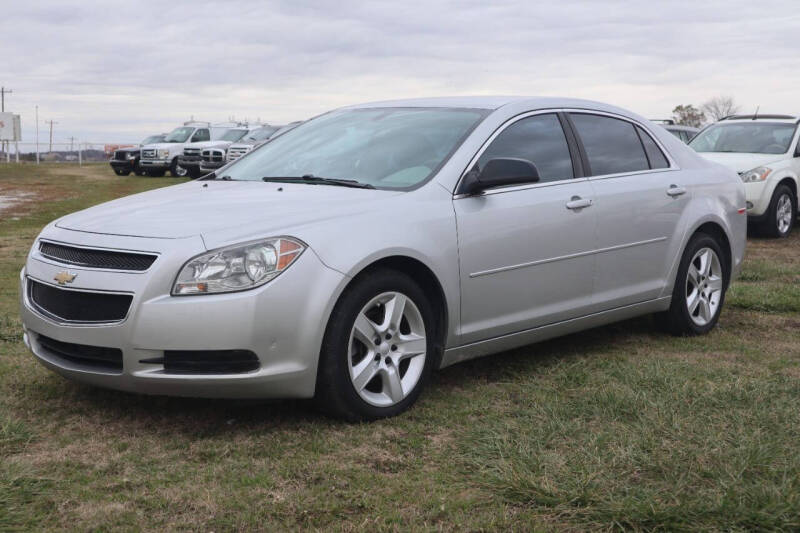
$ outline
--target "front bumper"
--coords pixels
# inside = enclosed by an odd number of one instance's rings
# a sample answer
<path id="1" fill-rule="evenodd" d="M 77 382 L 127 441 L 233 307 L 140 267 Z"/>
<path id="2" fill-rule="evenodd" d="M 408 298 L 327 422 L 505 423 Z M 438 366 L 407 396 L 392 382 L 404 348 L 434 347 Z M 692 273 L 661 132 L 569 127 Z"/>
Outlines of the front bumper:
<path id="1" fill-rule="evenodd" d="M 314 395 L 317 365 L 324 327 L 336 296 L 344 285 L 346 276 L 323 265 L 311 249 L 306 250 L 288 270 L 267 284 L 254 290 L 226 294 L 176 297 L 168 295 L 175 276 L 185 260 L 204 250 L 200 237 L 181 239 L 149 239 L 90 234 L 48 227 L 47 239 L 73 244 L 128 250 L 146 250 L 158 253 L 159 257 L 147 272 L 139 273 L 92 270 L 55 263 L 33 250 L 21 274 L 20 307 L 25 343 L 44 366 L 70 379 L 92 385 L 138 393 L 215 398 L 308 398 Z M 65 269 L 78 275 L 70 288 L 130 292 L 134 295 L 127 317 L 119 323 L 102 325 L 59 324 L 38 313 L 28 300 L 26 285 L 29 279 L 51 284 L 55 275 Z M 162 358 L 165 350 L 250 350 L 258 356 L 260 368 L 245 373 L 227 374 L 169 374 L 162 365 L 142 361 Z M 108 371 L 63 358 L 49 351 L 39 341 L 40 335 L 65 343 L 121 349 L 123 362 L 121 371 Z"/>
<path id="2" fill-rule="evenodd" d="M 131 171 L 135 170 L 136 165 L 135 164 L 135 159 L 123 160 L 118 160 L 114 159 L 109 161 L 111 167 L 115 170 L 124 170 Z"/>
<path id="3" fill-rule="evenodd" d="M 201 161 L 199 168 L 201 172 L 205 173 L 209 173 L 221 168 L 228 163 L 224 161 L 219 162 L 215 162 Z"/>
<path id="4" fill-rule="evenodd" d="M 139 165 L 144 169 L 169 169 L 171 164 L 171 160 L 157 159 L 140 159 Z"/>
<path id="5" fill-rule="evenodd" d="M 178 165 L 188 170 L 199 170 L 201 162 L 201 158 L 198 156 L 178 156 Z"/>
<path id="6" fill-rule="evenodd" d="M 770 182 L 763 182 L 757 182 L 745 183 L 745 192 L 747 203 L 747 215 L 752 220 L 757 220 L 764 217 L 768 210 L 771 199 L 772 192 L 774 189 Z"/>

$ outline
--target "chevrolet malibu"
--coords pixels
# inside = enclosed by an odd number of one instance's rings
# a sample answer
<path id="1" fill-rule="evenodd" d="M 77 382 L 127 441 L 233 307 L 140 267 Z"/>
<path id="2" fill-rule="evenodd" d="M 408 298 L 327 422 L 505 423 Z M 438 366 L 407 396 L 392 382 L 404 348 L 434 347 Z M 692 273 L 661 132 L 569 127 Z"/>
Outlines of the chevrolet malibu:
<path id="1" fill-rule="evenodd" d="M 735 172 L 703 159 L 665 130 L 623 109 L 589 101 L 549 98 L 467 97 L 374 103 L 336 110 L 312 119 L 202 180 L 123 198 L 60 218 L 44 228 L 34 243 L 21 274 L 21 308 L 25 343 L 42 364 L 67 378 L 97 386 L 148 394 L 235 398 L 314 398 L 322 409 L 349 420 L 368 420 L 398 414 L 414 403 L 434 370 L 465 360 L 639 315 L 656 314 L 658 323 L 674 334 L 693 335 L 709 332 L 718 320 L 730 280 L 738 273 L 744 252 L 747 219 L 743 184 Z"/>

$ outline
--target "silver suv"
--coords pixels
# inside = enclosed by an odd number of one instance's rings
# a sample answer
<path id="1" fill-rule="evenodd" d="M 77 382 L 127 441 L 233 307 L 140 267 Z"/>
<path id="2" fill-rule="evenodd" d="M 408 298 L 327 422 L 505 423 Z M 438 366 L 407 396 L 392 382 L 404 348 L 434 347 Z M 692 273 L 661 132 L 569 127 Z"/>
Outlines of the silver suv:
<path id="1" fill-rule="evenodd" d="M 150 191 L 67 215 L 46 226 L 34 243 L 19 278 L 24 341 L 41 364 L 75 381 L 141 393 L 230 398 L 314 397 L 322 409 L 351 420 L 366 420 L 398 414 L 416 401 L 433 371 L 454 363 L 643 314 L 655 313 L 664 329 L 679 335 L 705 334 L 716 325 L 730 281 L 739 271 L 746 246 L 745 188 L 735 171 L 705 160 L 665 130 L 628 111 L 601 103 L 559 98 L 461 97 L 376 103 L 340 109 L 312 119 L 227 166 L 223 176 Z"/>

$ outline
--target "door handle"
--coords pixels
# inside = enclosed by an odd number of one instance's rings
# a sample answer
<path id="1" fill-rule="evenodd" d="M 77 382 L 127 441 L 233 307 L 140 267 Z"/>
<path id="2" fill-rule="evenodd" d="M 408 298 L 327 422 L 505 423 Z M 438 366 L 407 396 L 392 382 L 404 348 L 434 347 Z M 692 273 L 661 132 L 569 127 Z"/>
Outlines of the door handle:
<path id="1" fill-rule="evenodd" d="M 674 184 L 671 184 L 668 190 L 666 191 L 669 196 L 673 197 L 677 197 L 686 193 L 687 191 L 686 187 L 681 187 Z"/>
<path id="2" fill-rule="evenodd" d="M 566 204 L 566 208 L 573 210 L 578 210 L 583 208 L 590 207 L 594 202 L 590 199 L 584 199 L 578 196 L 573 196 Z"/>

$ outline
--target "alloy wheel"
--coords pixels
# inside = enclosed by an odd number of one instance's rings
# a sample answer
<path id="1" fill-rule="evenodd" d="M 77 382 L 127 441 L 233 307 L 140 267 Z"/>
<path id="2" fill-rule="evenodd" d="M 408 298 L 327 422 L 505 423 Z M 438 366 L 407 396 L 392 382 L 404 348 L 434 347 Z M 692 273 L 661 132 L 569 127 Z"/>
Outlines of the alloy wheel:
<path id="1" fill-rule="evenodd" d="M 426 332 L 422 314 L 411 299 L 399 292 L 385 292 L 371 299 L 358 314 L 350 334 L 348 349 L 348 367 L 352 384 L 359 396 L 370 405 L 381 407 L 390 407 L 400 402 L 412 392 L 419 381 L 423 371 L 427 354 Z"/>
<path id="2" fill-rule="evenodd" d="M 784 234 L 789 231 L 792 221 L 792 202 L 790 196 L 784 193 L 778 199 L 776 207 L 776 218 L 777 228 L 780 234 Z"/>
<path id="3" fill-rule="evenodd" d="M 723 287 L 723 273 L 719 259 L 716 253 L 710 248 L 705 247 L 700 249 L 695 255 L 690 263 L 687 273 L 686 286 L 686 305 L 692 321 L 699 326 L 703 326 L 709 323 L 715 316 L 721 299 Z"/>

